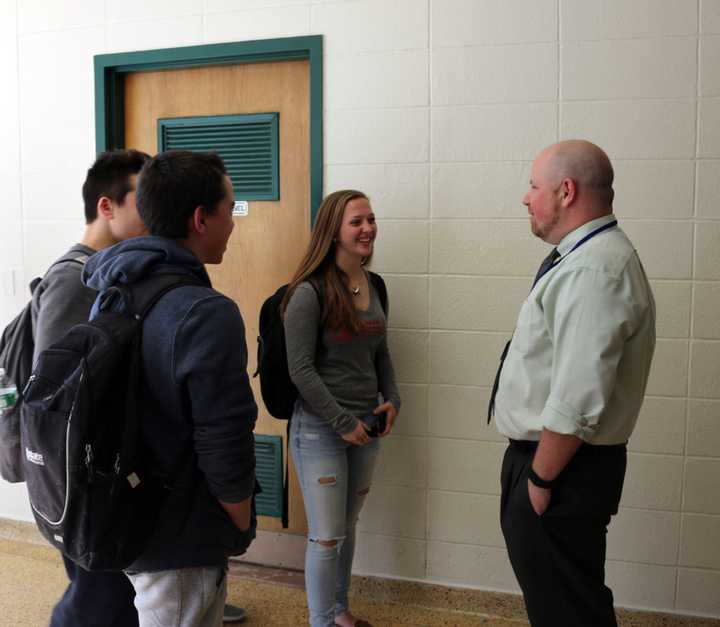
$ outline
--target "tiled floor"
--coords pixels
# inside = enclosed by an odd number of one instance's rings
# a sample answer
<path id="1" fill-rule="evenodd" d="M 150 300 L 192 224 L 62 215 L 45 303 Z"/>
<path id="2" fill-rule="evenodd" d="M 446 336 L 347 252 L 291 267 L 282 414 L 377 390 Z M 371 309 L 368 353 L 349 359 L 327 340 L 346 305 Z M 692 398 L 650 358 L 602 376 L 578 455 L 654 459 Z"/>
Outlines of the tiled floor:
<path id="1" fill-rule="evenodd" d="M 489 595 L 497 598 L 479 611 L 448 607 L 447 602 L 452 602 L 452 595 L 445 597 L 436 593 L 437 587 L 425 586 L 380 580 L 373 578 L 358 577 L 354 579 L 351 605 L 356 615 L 370 620 L 376 627 L 397 625 L 418 627 L 457 626 L 517 627 L 528 624 L 524 617 L 524 611 L 518 599 L 504 595 Z M 249 625 L 307 625 L 307 616 L 303 573 L 239 563 L 232 563 L 230 575 L 229 601 L 246 607 L 250 615 Z M 496 613 L 485 613 L 493 607 Z"/>
<path id="2" fill-rule="evenodd" d="M 376 627 L 408 626 L 419 627 L 452 626 L 516 627 L 527 624 L 522 600 L 516 596 L 453 588 L 410 582 L 362 577 L 353 580 L 352 608 L 357 615 L 372 621 Z M 0 520 L 0 627 L 45 627 L 54 604 L 66 587 L 66 577 L 58 553 L 43 541 L 32 526 Z M 307 616 L 303 574 L 297 572 L 233 563 L 229 579 L 228 601 L 246 608 L 249 616 L 247 626 L 301 626 L 307 624 Z M 619 611 L 619 622 L 622 627 L 720 627 L 719 620 Z"/>
<path id="3" fill-rule="evenodd" d="M 429 627 L 440 626 L 467 627 L 482 625 L 488 627 L 504 627 L 528 625 L 523 603 L 519 596 L 445 587 L 412 582 L 354 576 L 351 603 L 353 610 L 358 616 L 371 620 L 376 627 L 395 626 Z M 307 615 L 305 607 L 304 578 L 301 572 L 276 569 L 234 562 L 231 566 L 231 584 L 228 592 L 232 603 L 246 606 L 252 616 L 247 625 L 306 625 Z M 619 627 L 720 627 L 720 620 L 617 610 Z"/>
<path id="4" fill-rule="evenodd" d="M 58 552 L 49 546 L 12 540 L 0 540 L 0 627 L 46 627 L 53 605 L 62 594 L 67 582 Z M 233 566 L 228 587 L 228 601 L 243 607 L 248 611 L 249 619 L 245 624 L 252 627 L 289 626 L 298 627 L 308 624 L 302 573 Z M 352 606 L 358 614 L 371 620 L 376 627 L 395 626 L 470 626 L 515 627 L 528 624 L 523 620 L 512 620 L 415 604 L 407 605 L 401 602 L 386 602 L 384 594 L 372 595 L 373 583 L 360 579 L 357 584 Z"/>

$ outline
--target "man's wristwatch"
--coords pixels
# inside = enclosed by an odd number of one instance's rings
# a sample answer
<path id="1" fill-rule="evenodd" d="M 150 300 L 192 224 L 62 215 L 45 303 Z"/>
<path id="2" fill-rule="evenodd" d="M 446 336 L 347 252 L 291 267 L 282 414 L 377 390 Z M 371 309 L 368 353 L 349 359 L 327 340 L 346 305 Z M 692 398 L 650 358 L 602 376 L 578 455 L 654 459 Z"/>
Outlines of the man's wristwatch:
<path id="1" fill-rule="evenodd" d="M 545 480 L 540 477 L 534 470 L 531 465 L 529 468 L 528 475 L 529 480 L 536 486 L 545 489 L 549 489 L 553 487 L 557 479 L 549 480 Z"/>

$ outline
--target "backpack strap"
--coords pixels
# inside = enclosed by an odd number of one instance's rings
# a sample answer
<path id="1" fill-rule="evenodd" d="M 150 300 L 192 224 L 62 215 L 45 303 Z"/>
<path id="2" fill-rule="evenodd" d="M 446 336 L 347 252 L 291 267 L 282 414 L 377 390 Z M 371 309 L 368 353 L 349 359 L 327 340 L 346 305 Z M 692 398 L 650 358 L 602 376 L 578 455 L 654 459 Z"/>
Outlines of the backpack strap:
<path id="1" fill-rule="evenodd" d="M 388 297 L 386 285 L 382 277 L 378 274 L 368 271 L 370 281 L 378 293 L 382 308 L 386 318 L 388 314 Z"/>
<path id="2" fill-rule="evenodd" d="M 85 253 L 76 251 L 74 252 L 70 252 L 63 256 L 57 260 L 51 265 L 49 269 L 53 267 L 62 263 L 71 262 L 76 263 L 80 265 L 84 265 L 88 260 L 90 256 Z"/>
<path id="3" fill-rule="evenodd" d="M 128 286 L 115 286 L 110 289 L 117 289 L 125 300 L 126 311 L 132 314 L 141 325 L 135 339 L 134 350 L 137 351 L 138 365 L 141 359 L 143 329 L 142 322 L 155 304 L 166 294 L 176 288 L 193 285 L 204 285 L 199 279 L 187 274 L 157 274 L 142 280 L 136 284 Z M 166 488 L 173 489 L 188 475 L 190 463 L 194 455 L 194 449 L 192 442 L 170 474 Z M 126 451 L 130 450 L 132 444 L 138 436 L 140 429 L 140 420 L 134 420 L 125 432 L 122 450 Z M 132 416 L 139 416 L 138 398 L 128 398 L 128 413 Z M 136 380 L 136 389 L 139 390 L 141 367 L 136 367 L 130 375 Z"/>
<path id="4" fill-rule="evenodd" d="M 89 255 L 85 253 L 77 251 L 70 251 L 58 259 L 48 268 L 48 272 L 57 265 L 68 262 L 76 263 L 82 266 L 86 263 L 89 258 Z"/>
<path id="5" fill-rule="evenodd" d="M 122 286 L 128 309 L 139 319 L 143 320 L 155 304 L 167 293 L 176 288 L 184 286 L 202 286 L 200 279 L 187 274 L 156 274 L 131 286 Z"/>
<path id="6" fill-rule="evenodd" d="M 88 254 L 75 252 L 70 252 L 54 262 L 47 270 L 43 277 L 36 277 L 30 282 L 29 287 L 31 295 L 34 294 L 35 290 L 42 280 L 44 278 L 49 274 L 53 268 L 61 264 L 69 262 L 78 264 L 83 267 L 89 258 Z"/>

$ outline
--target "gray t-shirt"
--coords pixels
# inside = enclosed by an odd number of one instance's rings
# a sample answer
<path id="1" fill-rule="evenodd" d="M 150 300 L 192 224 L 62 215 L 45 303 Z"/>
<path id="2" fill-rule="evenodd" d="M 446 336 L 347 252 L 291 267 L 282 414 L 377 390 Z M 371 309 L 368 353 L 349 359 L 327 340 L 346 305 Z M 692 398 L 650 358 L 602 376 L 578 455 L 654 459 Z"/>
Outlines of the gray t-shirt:
<path id="1" fill-rule="evenodd" d="M 399 410 L 400 402 L 393 367 L 387 344 L 386 319 L 378 294 L 370 282 L 370 303 L 367 311 L 358 311 L 361 323 L 361 330 L 356 334 L 345 328 L 334 330 L 323 328 L 321 341 L 317 342 L 321 320 L 321 307 L 316 290 L 308 281 L 298 286 L 288 303 L 285 315 L 285 327 L 289 372 L 308 410 L 328 421 L 337 433 L 344 434 L 351 432 L 357 426 L 357 420 L 372 412 L 379 405 L 379 394 Z"/>
<path id="2" fill-rule="evenodd" d="M 85 286 L 81 280 L 83 265 L 89 256 L 96 252 L 83 244 L 75 244 L 63 257 L 69 259 L 55 263 L 46 274 L 33 293 L 31 310 L 34 336 L 34 344 L 33 364 L 41 352 L 57 341 L 73 326 L 88 319 L 91 308 L 97 295 L 96 291 Z"/>

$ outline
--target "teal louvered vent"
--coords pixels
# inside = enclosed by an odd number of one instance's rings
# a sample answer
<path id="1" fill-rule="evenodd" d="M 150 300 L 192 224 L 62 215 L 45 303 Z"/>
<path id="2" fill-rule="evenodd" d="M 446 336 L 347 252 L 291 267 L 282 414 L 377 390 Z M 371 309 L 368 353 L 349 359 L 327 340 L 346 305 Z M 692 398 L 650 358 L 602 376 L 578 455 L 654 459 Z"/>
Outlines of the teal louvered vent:
<path id="1" fill-rule="evenodd" d="M 283 513 L 283 475 L 282 440 L 281 436 L 275 436 L 255 434 L 256 477 L 262 489 L 261 493 L 256 496 L 256 508 L 257 514 L 275 517 L 281 517 Z"/>
<path id="2" fill-rule="evenodd" d="M 279 200 L 279 146 L 278 113 L 264 113 L 217 116 L 189 117 L 158 120 L 158 151 L 175 149 L 207 152 L 214 151 L 223 159 L 233 186 L 236 200 Z"/>

